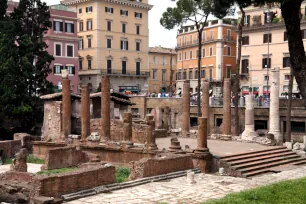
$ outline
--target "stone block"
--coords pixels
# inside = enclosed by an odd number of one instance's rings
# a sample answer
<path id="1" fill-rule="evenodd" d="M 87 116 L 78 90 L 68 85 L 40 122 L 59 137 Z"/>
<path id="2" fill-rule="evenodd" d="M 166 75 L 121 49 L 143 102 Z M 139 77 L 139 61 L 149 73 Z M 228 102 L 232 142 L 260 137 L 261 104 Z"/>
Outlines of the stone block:
<path id="1" fill-rule="evenodd" d="M 39 196 L 37 197 L 33 197 L 31 200 L 32 203 L 35 204 L 54 204 L 54 198 L 52 197 L 47 197 Z"/>

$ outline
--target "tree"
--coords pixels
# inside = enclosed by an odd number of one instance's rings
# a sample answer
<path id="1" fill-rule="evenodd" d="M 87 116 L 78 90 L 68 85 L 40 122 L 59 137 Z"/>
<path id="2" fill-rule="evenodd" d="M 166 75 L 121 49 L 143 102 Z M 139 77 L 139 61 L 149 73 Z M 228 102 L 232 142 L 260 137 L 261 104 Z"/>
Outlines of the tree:
<path id="1" fill-rule="evenodd" d="M 197 79 L 198 77 L 197 101 L 197 106 L 198 116 L 201 116 L 201 94 L 200 90 L 201 84 L 201 79 L 200 75 L 201 71 L 202 45 L 202 33 L 207 22 L 209 16 L 212 12 L 214 3 L 214 0 L 177 0 L 176 7 L 172 8 L 169 7 L 162 15 L 162 17 L 160 20 L 160 24 L 167 29 L 172 29 L 176 27 L 181 27 L 185 24 L 191 22 L 196 28 L 198 35 L 198 74 Z"/>

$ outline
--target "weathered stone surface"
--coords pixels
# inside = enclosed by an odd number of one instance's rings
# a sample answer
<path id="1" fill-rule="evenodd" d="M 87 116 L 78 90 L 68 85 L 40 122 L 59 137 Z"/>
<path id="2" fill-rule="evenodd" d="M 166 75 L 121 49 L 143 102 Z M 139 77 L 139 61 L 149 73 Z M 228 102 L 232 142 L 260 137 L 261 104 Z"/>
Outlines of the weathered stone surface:
<path id="1" fill-rule="evenodd" d="M 185 80 L 183 86 L 183 92 L 182 101 L 183 105 L 182 116 L 182 124 L 181 129 L 182 127 L 182 132 L 183 136 L 189 136 L 190 126 L 190 84 L 189 80 Z"/>
<path id="2" fill-rule="evenodd" d="M 90 97 L 88 85 L 82 85 L 81 88 L 81 138 L 84 142 L 86 139 L 90 134 Z"/>
<path id="3" fill-rule="evenodd" d="M 101 143 L 105 143 L 107 141 L 111 139 L 111 133 L 110 120 L 111 122 L 110 113 L 110 80 L 108 76 L 102 76 L 102 80 L 101 84 L 102 88 L 101 110 L 101 124 L 102 128 L 101 139 Z"/>
<path id="4" fill-rule="evenodd" d="M 7 141 L 0 141 L 0 150 L 2 150 L 2 157 L 5 158 L 10 158 L 14 157 L 16 153 L 20 150 L 21 146 L 21 140 L 16 140 L 14 141 L 11 140 Z"/>
<path id="5" fill-rule="evenodd" d="M 198 120 L 198 130 L 197 143 L 197 147 L 196 152 L 201 153 L 209 152 L 209 150 L 207 146 L 208 132 L 208 122 L 207 118 L 203 117 L 199 117 Z"/>
<path id="6" fill-rule="evenodd" d="M 167 105 L 165 108 L 164 106 L 164 130 L 165 128 L 167 132 L 168 131 L 170 130 L 170 124 L 169 126 L 170 122 L 170 109 Z"/>
<path id="7" fill-rule="evenodd" d="M 182 151 L 182 149 L 179 141 L 178 138 L 171 138 L 171 146 L 169 147 L 170 151 L 174 151 L 174 152 L 178 151 Z"/>
<path id="8" fill-rule="evenodd" d="M 255 130 L 254 121 L 254 103 L 253 99 L 254 99 L 253 95 L 247 95 L 246 97 L 245 95 L 246 102 L 245 119 L 245 129 L 243 133 L 242 134 L 241 138 L 242 140 L 253 141 L 254 137 L 258 136 L 258 135 Z"/>
<path id="9" fill-rule="evenodd" d="M 16 157 L 17 158 L 13 159 L 13 161 L 11 165 L 11 171 L 26 172 L 27 172 L 27 158 L 28 152 L 26 148 L 21 148 L 17 154 L 16 153 Z"/>
<path id="10" fill-rule="evenodd" d="M 210 113 L 209 115 L 210 110 L 209 103 L 209 82 L 207 80 L 203 80 L 202 83 L 202 117 L 207 118 L 207 119 L 209 123 L 209 117 Z M 210 133 L 209 126 L 209 125 L 207 126 L 208 130 L 208 134 Z"/>
<path id="11" fill-rule="evenodd" d="M 67 139 L 69 134 L 71 134 L 71 115 L 72 111 L 71 104 L 71 97 L 70 84 L 70 80 L 67 78 L 63 78 L 62 81 L 62 129 L 63 127 L 62 132 L 61 140 L 63 141 Z"/>
<path id="12" fill-rule="evenodd" d="M 226 140 L 230 140 L 231 138 L 231 83 L 229 79 L 225 79 L 224 81 L 223 100 L 224 100 L 223 105 L 223 133 L 222 138 Z"/>
<path id="13" fill-rule="evenodd" d="M 155 125 L 154 116 L 151 115 L 147 115 L 146 118 L 146 122 L 147 126 L 146 133 L 147 141 L 146 148 L 147 148 L 151 150 L 156 150 L 158 149 L 155 141 L 156 137 L 155 139 Z"/>

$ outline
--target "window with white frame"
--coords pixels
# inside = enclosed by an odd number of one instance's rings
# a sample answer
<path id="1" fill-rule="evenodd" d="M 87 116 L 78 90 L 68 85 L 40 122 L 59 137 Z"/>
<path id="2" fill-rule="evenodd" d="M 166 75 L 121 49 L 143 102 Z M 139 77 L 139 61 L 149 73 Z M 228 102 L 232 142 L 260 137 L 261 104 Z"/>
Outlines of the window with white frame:
<path id="1" fill-rule="evenodd" d="M 206 32 L 204 32 L 203 31 L 202 36 L 203 41 L 206 41 Z"/>
<path id="2" fill-rule="evenodd" d="M 140 35 L 140 25 L 136 25 L 136 34 L 139 35 Z"/>
<path id="3" fill-rule="evenodd" d="M 87 38 L 87 42 L 88 48 L 91 48 L 92 46 L 92 37 L 91 36 Z"/>
<path id="4" fill-rule="evenodd" d="M 289 81 L 290 79 L 290 75 L 286 74 L 284 77 L 285 82 L 286 81 Z"/>
<path id="5" fill-rule="evenodd" d="M 91 6 L 87 7 L 86 8 L 86 13 L 92 13 L 93 9 L 93 7 Z"/>
<path id="6" fill-rule="evenodd" d="M 125 10 L 121 9 L 120 12 L 121 16 L 128 16 L 128 10 Z"/>
<path id="7" fill-rule="evenodd" d="M 231 30 L 229 29 L 227 29 L 227 40 L 231 40 Z"/>
<path id="8" fill-rule="evenodd" d="M 188 53 L 184 52 L 184 57 L 185 61 L 187 58 L 187 54 Z"/>
<path id="9" fill-rule="evenodd" d="M 190 59 L 194 58 L 193 57 L 193 53 L 194 52 L 190 51 Z"/>
<path id="10" fill-rule="evenodd" d="M 78 14 L 82 14 L 82 8 L 79 8 L 78 10 Z"/>
<path id="11" fill-rule="evenodd" d="M 75 46 L 71 45 L 66 45 L 66 53 L 67 51 L 66 56 L 69 57 L 74 57 L 73 48 Z"/>
<path id="12" fill-rule="evenodd" d="M 112 21 L 107 21 L 107 31 L 112 31 Z"/>
<path id="13" fill-rule="evenodd" d="M 166 59 L 165 55 L 164 57 L 163 55 L 163 61 L 162 59 L 163 65 L 167 64 Z"/>
<path id="14" fill-rule="evenodd" d="M 112 39 L 113 38 L 109 37 L 107 39 L 107 48 L 112 48 Z"/>
<path id="15" fill-rule="evenodd" d="M 74 33 L 74 23 L 72 22 L 65 22 L 65 32 L 70 33 Z"/>
<path id="16" fill-rule="evenodd" d="M 67 69 L 69 74 L 71 75 L 75 75 L 75 69 L 74 65 L 66 65 L 66 69 Z"/>
<path id="17" fill-rule="evenodd" d="M 126 23 L 122 23 L 122 33 L 126 33 Z"/>
<path id="18" fill-rule="evenodd" d="M 83 49 L 84 47 L 84 43 L 83 39 L 80 39 L 79 42 L 79 49 Z"/>
<path id="19" fill-rule="evenodd" d="M 55 43 L 55 56 L 62 56 L 62 44 L 60 43 Z"/>
<path id="20" fill-rule="evenodd" d="M 179 53 L 179 61 L 183 60 L 182 59 L 182 53 Z"/>
<path id="21" fill-rule="evenodd" d="M 105 11 L 106 13 L 110 13 L 113 14 L 114 10 L 113 8 L 109 7 L 105 7 Z"/>
<path id="22" fill-rule="evenodd" d="M 79 31 L 82 32 L 83 30 L 83 21 L 79 21 Z"/>
<path id="23" fill-rule="evenodd" d="M 152 76 L 155 81 L 157 77 L 157 70 L 155 69 L 153 69 L 153 73 Z"/>
<path id="24" fill-rule="evenodd" d="M 92 20 L 87 20 L 87 30 L 92 30 Z"/>
<path id="25" fill-rule="evenodd" d="M 227 49 L 227 55 L 230 56 L 231 56 L 231 47 L 228 46 Z"/>
<path id="26" fill-rule="evenodd" d="M 214 39 L 214 31 L 212 29 L 210 32 L 210 40 Z"/>
<path id="27" fill-rule="evenodd" d="M 190 35 L 190 44 L 192 44 L 193 39 L 193 35 Z"/>
<path id="28" fill-rule="evenodd" d="M 136 51 L 140 51 L 141 44 L 140 41 L 136 41 Z"/>
<path id="29" fill-rule="evenodd" d="M 156 56 L 153 56 L 153 64 L 156 64 Z"/>
<path id="30" fill-rule="evenodd" d="M 128 40 L 126 39 L 121 39 L 121 50 L 128 50 Z"/>
<path id="31" fill-rule="evenodd" d="M 209 52 L 210 56 L 213 56 L 213 47 L 210 47 L 210 54 Z"/>
<path id="32" fill-rule="evenodd" d="M 54 74 L 61 74 L 61 69 L 62 71 L 63 67 L 64 66 L 58 64 L 54 65 Z"/>
<path id="33" fill-rule="evenodd" d="M 204 47 L 202 50 L 202 58 L 206 57 L 206 49 Z"/>
<path id="34" fill-rule="evenodd" d="M 135 12 L 135 17 L 138 18 L 142 18 L 142 13 L 138 12 Z"/>
<path id="35" fill-rule="evenodd" d="M 54 20 L 53 23 L 54 31 L 59 32 L 63 32 L 63 22 L 59 20 Z"/>

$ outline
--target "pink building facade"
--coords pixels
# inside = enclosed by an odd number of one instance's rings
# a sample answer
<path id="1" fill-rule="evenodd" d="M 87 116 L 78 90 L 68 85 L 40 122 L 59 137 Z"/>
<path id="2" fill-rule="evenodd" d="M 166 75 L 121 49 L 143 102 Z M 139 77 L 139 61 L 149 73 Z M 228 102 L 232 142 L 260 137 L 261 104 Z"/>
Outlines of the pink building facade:
<path id="1" fill-rule="evenodd" d="M 69 72 L 69 78 L 71 82 L 71 91 L 77 94 L 78 90 L 79 77 L 78 74 L 78 47 L 77 24 L 77 13 L 73 11 L 69 11 L 67 7 L 63 5 L 56 5 L 50 7 L 50 13 L 51 15 L 50 20 L 52 23 L 52 28 L 48 30 L 45 36 L 45 41 L 48 46 L 47 50 L 49 54 L 53 56 L 54 60 L 50 66 L 52 72 L 48 75 L 47 80 L 57 87 L 61 90 L 62 86 L 61 81 L 61 71 L 66 68 Z M 8 6 L 7 13 L 9 14 L 13 11 L 14 7 L 18 6 L 18 2 L 9 1 Z"/>

